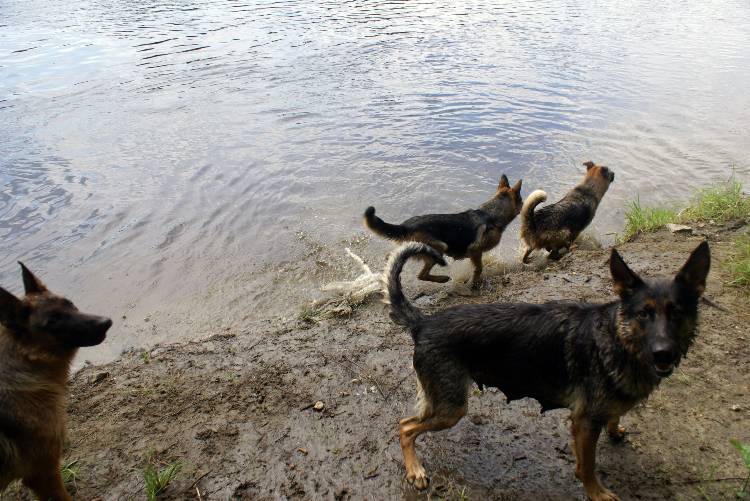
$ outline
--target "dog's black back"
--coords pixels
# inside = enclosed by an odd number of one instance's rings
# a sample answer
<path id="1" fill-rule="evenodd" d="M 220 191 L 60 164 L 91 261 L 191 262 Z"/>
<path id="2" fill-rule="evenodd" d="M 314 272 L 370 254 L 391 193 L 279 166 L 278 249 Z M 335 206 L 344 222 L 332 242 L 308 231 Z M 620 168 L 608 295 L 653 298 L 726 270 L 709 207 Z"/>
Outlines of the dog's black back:
<path id="1" fill-rule="evenodd" d="M 470 245 L 476 241 L 476 228 L 483 224 L 491 224 L 491 219 L 488 214 L 481 210 L 468 210 L 460 213 L 448 214 L 432 214 L 415 216 L 408 219 L 401 224 L 410 234 L 425 233 L 438 240 L 446 243 L 448 247 L 447 254 L 452 257 L 462 257 L 466 255 Z"/>
<path id="2" fill-rule="evenodd" d="M 584 186 L 577 186 L 558 202 L 543 207 L 534 211 L 534 220 L 537 231 L 553 231 L 562 228 L 566 228 L 575 236 L 581 233 L 593 220 L 600 199 L 593 190 Z"/>
<path id="3" fill-rule="evenodd" d="M 544 409 L 584 405 L 593 413 L 605 415 L 615 400 L 621 406 L 630 406 L 649 395 L 662 378 L 668 376 L 687 351 L 695 335 L 698 299 L 703 291 L 710 261 L 708 247 L 705 242 L 699 246 L 674 280 L 643 281 L 628 268 L 613 248 L 611 260 L 611 271 L 620 300 L 604 304 L 553 302 L 543 304 L 497 303 L 482 305 L 460 305 L 426 316 L 408 302 L 394 283 L 395 264 L 390 271 L 388 284 L 392 318 L 410 329 L 415 343 L 414 366 L 426 391 L 431 387 L 441 394 L 446 386 L 456 386 L 456 381 L 474 381 L 478 384 L 497 387 L 511 400 L 526 397 L 536 398 Z M 405 251 L 417 254 L 431 251 L 425 246 Z M 393 257 L 394 264 L 404 257 Z"/>

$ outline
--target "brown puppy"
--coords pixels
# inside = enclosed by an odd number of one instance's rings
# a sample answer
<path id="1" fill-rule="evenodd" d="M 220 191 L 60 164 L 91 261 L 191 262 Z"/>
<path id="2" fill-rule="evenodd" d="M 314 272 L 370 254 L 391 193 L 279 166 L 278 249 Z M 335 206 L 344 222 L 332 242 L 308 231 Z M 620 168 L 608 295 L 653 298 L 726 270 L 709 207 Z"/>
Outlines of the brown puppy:
<path id="1" fill-rule="evenodd" d="M 568 250 L 579 235 L 593 219 L 597 208 L 609 186 L 614 180 L 614 173 L 607 167 L 597 165 L 590 161 L 583 163 L 587 170 L 584 180 L 557 202 L 535 211 L 536 206 L 547 199 L 547 194 L 541 190 L 536 190 L 527 197 L 521 212 L 521 237 L 526 246 L 522 261 L 527 264 L 530 253 L 536 249 L 548 249 L 550 259 L 559 259 Z"/>
<path id="2" fill-rule="evenodd" d="M 103 341 L 112 322 L 109 318 L 80 313 L 69 300 L 52 293 L 21 263 L 26 296 L 21 300 L 0 287 L 0 493 L 12 480 L 19 479 L 36 494 L 40 500 L 67 501 L 71 499 L 62 482 L 60 470 L 60 460 L 66 428 L 67 387 L 70 364 L 79 347 L 98 345 Z"/>
<path id="3" fill-rule="evenodd" d="M 364 225 L 375 233 L 384 237 L 398 242 L 413 241 L 426 243 L 440 252 L 457 260 L 469 257 L 474 265 L 472 285 L 478 287 L 482 269 L 482 254 L 494 248 L 499 242 L 504 228 L 519 214 L 523 202 L 520 194 L 522 179 L 511 188 L 507 177 L 503 175 L 494 196 L 478 208 L 454 214 L 431 214 L 412 217 L 398 225 L 387 223 L 375 215 L 374 207 L 367 208 L 364 215 Z M 423 255 L 424 266 L 418 276 L 421 280 L 445 283 L 450 277 L 443 275 L 432 275 L 430 271 L 436 262 L 427 255 Z"/>

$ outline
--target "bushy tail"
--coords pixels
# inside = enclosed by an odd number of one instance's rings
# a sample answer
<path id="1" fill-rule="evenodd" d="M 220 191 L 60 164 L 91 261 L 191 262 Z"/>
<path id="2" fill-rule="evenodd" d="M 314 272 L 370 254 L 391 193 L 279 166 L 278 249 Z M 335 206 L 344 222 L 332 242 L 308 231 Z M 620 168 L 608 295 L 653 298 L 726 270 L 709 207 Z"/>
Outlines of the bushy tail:
<path id="1" fill-rule="evenodd" d="M 385 283 L 385 302 L 390 304 L 390 317 L 394 322 L 410 329 L 413 333 L 424 318 L 424 314 L 417 308 L 410 303 L 403 293 L 400 278 L 400 274 L 405 264 L 412 256 L 428 254 L 438 265 L 445 266 L 446 262 L 440 253 L 430 246 L 422 243 L 409 243 L 402 246 L 392 253 L 387 264 L 383 275 Z"/>
<path id="2" fill-rule="evenodd" d="M 534 211 L 537 205 L 547 200 L 547 194 L 542 190 L 535 190 L 527 197 L 523 204 L 521 212 L 521 225 L 529 230 L 533 232 L 535 228 Z"/>
<path id="3" fill-rule="evenodd" d="M 401 225 L 396 225 L 387 223 L 375 215 L 375 208 L 371 206 L 367 208 L 364 214 L 364 223 L 366 227 L 375 233 L 383 237 L 394 240 L 404 240 L 409 234 L 409 230 L 405 227 Z"/>

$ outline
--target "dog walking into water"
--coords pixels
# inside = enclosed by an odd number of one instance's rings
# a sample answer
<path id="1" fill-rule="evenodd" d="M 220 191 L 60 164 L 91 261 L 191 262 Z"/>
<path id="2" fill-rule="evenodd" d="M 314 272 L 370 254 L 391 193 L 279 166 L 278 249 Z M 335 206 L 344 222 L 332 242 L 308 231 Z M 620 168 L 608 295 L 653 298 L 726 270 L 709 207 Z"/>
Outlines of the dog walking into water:
<path id="1" fill-rule="evenodd" d="M 378 235 L 398 242 L 413 241 L 425 243 L 437 250 L 441 256 L 446 255 L 458 260 L 470 257 L 474 267 L 472 285 L 477 288 L 483 267 L 482 254 L 494 248 L 499 242 L 505 228 L 519 213 L 523 203 L 520 195 L 522 180 L 518 180 L 512 188 L 506 176 L 503 174 L 494 196 L 477 209 L 451 214 L 431 214 L 412 217 L 400 224 L 387 223 L 375 215 L 375 207 L 368 207 L 364 215 L 364 225 Z M 422 280 L 444 283 L 450 278 L 445 275 L 432 275 L 431 270 L 437 261 L 427 254 L 422 254 L 424 265 L 417 277 Z"/>
<path id="2" fill-rule="evenodd" d="M 536 206 L 547 200 L 547 194 L 541 190 L 536 190 L 527 197 L 521 212 L 521 238 L 526 247 L 522 260 L 526 264 L 532 251 L 536 249 L 545 249 L 550 252 L 549 258 L 555 260 L 560 258 L 564 252 L 568 251 L 575 240 L 594 218 L 597 208 L 609 186 L 614 180 L 614 174 L 608 167 L 596 165 L 594 162 L 588 161 L 583 164 L 587 169 L 584 180 L 569 192 L 559 201 L 535 211 Z"/>
<path id="3" fill-rule="evenodd" d="M 42 501 L 67 501 L 71 499 L 64 486 L 60 470 L 60 460 L 66 429 L 67 388 L 70 365 L 79 347 L 98 345 L 103 341 L 112 322 L 109 318 L 81 313 L 68 299 L 53 294 L 21 263 L 25 295 L 22 300 L 0 287 L 0 493 L 12 480 L 21 479 Z"/>
<path id="4" fill-rule="evenodd" d="M 698 303 L 704 290 L 710 265 L 709 245 L 703 241 L 692 253 L 673 279 L 644 280 L 628 267 L 615 249 L 611 251 L 609 266 L 618 300 L 602 304 L 558 301 L 541 304 L 512 303 L 470 304 L 451 307 L 428 316 L 410 303 L 403 293 L 400 278 L 401 269 L 410 257 L 426 257 L 441 265 L 446 264 L 440 252 L 422 243 L 409 243 L 392 254 L 384 274 L 391 319 L 409 330 L 414 343 L 413 364 L 417 376 L 418 414 L 400 421 L 399 434 L 408 481 L 420 490 L 426 488 L 429 481 L 415 451 L 415 442 L 419 434 L 451 428 L 467 413 L 469 388 L 472 383 L 500 388 L 509 401 L 530 396 L 540 403 L 543 411 L 567 407 L 571 412 L 571 430 L 576 460 L 575 472 L 590 499 L 597 501 L 613 501 L 619 498 L 601 484 L 595 472 L 596 441 L 604 427 L 612 439 L 621 439 L 625 430 L 619 426 L 619 419 L 635 405 L 647 398 L 663 379 L 670 375 L 690 347 L 697 333 Z"/>

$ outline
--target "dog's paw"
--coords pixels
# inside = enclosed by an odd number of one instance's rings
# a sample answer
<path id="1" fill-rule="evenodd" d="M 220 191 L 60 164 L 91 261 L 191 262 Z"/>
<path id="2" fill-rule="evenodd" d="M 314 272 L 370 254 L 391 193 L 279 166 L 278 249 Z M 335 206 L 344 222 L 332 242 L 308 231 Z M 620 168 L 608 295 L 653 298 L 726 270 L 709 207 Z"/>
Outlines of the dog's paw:
<path id="1" fill-rule="evenodd" d="M 626 433 L 626 429 L 620 425 L 615 425 L 617 426 L 608 427 L 607 430 L 608 435 L 611 441 L 618 442 L 624 440 Z"/>
<path id="2" fill-rule="evenodd" d="M 611 491 L 607 489 L 600 485 L 587 491 L 587 495 L 591 501 L 621 501 L 619 497 Z"/>
<path id="3" fill-rule="evenodd" d="M 413 469 L 413 471 L 407 472 L 407 481 L 417 489 L 419 490 L 423 490 L 427 488 L 430 481 L 426 474 L 424 469 L 421 465 Z"/>
<path id="4" fill-rule="evenodd" d="M 449 281 L 450 279 L 450 277 L 449 276 L 441 275 L 438 275 L 434 276 L 436 282 L 441 283 L 445 283 Z"/>

